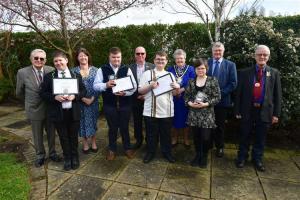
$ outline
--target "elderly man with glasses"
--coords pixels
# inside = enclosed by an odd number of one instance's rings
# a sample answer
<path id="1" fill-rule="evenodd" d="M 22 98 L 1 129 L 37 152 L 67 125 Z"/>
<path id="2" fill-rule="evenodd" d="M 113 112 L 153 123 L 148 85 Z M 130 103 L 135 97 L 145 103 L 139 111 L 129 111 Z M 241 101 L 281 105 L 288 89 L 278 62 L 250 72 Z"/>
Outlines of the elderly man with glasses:
<path id="1" fill-rule="evenodd" d="M 36 49 L 31 52 L 30 58 L 32 65 L 23 68 L 18 71 L 17 75 L 16 96 L 23 100 L 24 99 L 26 116 L 29 120 L 31 124 L 33 136 L 33 140 L 37 158 L 35 162 L 35 166 L 39 167 L 43 165 L 45 161 L 45 156 L 46 154 L 43 142 L 43 131 L 45 128 L 47 135 L 49 150 L 49 157 L 52 161 L 57 162 L 63 160 L 56 154 L 55 147 L 55 133 L 54 126 L 46 118 L 46 106 L 44 102 L 39 95 L 40 90 L 40 86 L 43 81 L 43 76 L 49 72 L 53 71 L 54 67 L 47 66 L 45 65 L 46 61 L 46 54 L 44 50 L 40 49 Z"/>

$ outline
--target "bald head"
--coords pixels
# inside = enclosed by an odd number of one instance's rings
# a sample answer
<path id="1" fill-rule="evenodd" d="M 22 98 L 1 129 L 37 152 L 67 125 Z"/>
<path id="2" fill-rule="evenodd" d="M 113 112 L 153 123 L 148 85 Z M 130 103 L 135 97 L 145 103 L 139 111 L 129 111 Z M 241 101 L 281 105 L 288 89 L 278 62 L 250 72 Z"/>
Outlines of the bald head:
<path id="1" fill-rule="evenodd" d="M 136 64 L 143 65 L 145 63 L 146 55 L 146 51 L 144 47 L 140 46 L 136 48 L 135 51 L 135 58 Z"/>

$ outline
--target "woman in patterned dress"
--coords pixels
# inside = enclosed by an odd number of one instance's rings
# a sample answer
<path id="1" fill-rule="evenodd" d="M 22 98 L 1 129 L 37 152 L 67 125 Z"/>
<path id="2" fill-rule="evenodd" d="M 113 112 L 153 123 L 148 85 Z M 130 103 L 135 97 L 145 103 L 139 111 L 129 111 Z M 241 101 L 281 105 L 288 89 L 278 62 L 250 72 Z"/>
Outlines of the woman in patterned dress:
<path id="1" fill-rule="evenodd" d="M 207 167 L 207 157 L 210 144 L 210 140 L 211 130 L 216 127 L 215 121 L 214 106 L 220 101 L 221 97 L 220 90 L 217 79 L 213 77 L 205 76 L 208 69 L 207 61 L 203 59 L 199 58 L 194 60 L 194 64 L 196 75 L 197 75 L 195 79 L 189 81 L 184 97 L 185 103 L 189 107 L 189 111 L 187 120 L 187 124 L 191 127 L 193 135 L 196 155 L 191 164 L 193 166 L 197 166 L 205 168 Z"/>
<path id="2" fill-rule="evenodd" d="M 176 49 L 173 55 L 176 65 L 168 67 L 168 71 L 170 72 L 174 75 L 176 79 L 178 84 L 180 84 L 180 89 L 177 93 L 173 98 L 174 104 L 174 109 L 173 128 L 172 147 L 176 146 L 178 142 L 178 137 L 180 132 L 183 132 L 184 140 L 184 146 L 188 148 L 190 147 L 189 138 L 188 136 L 189 130 L 187 126 L 186 121 L 188 113 L 188 108 L 185 104 L 184 99 L 185 88 L 187 85 L 190 79 L 194 79 L 195 78 L 195 74 L 194 69 L 192 66 L 186 65 L 185 61 L 186 59 L 186 53 L 185 51 L 181 49 Z"/>
<path id="3" fill-rule="evenodd" d="M 98 151 L 95 134 L 97 130 L 97 120 L 99 115 L 98 102 L 99 93 L 93 90 L 93 83 L 98 69 L 91 65 L 91 56 L 89 52 L 84 48 L 80 48 L 76 54 L 76 61 L 77 67 L 72 69 L 74 73 L 81 74 L 83 82 L 85 86 L 87 91 L 87 95 L 81 100 L 84 101 L 80 104 L 81 112 L 80 127 L 79 132 L 79 136 L 83 138 L 83 143 L 82 152 L 86 154 L 90 152 L 88 151 L 96 152 Z M 89 146 L 89 138 L 91 141 L 91 149 Z"/>

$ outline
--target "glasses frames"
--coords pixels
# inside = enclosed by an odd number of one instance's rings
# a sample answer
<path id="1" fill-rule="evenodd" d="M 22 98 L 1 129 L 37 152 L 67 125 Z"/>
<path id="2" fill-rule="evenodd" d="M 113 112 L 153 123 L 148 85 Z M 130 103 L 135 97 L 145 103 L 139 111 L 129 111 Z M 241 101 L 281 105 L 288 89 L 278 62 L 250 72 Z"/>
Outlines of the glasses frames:
<path id="1" fill-rule="evenodd" d="M 34 60 L 39 61 L 37 60 L 44 61 L 45 61 L 45 58 L 41 57 L 34 57 Z"/>

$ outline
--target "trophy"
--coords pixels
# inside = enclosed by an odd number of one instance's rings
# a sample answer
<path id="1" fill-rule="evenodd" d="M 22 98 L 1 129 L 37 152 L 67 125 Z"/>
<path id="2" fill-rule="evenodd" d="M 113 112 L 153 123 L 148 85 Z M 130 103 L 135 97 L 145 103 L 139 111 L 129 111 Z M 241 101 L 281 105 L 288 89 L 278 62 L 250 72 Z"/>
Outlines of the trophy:
<path id="1" fill-rule="evenodd" d="M 207 95 L 204 93 L 200 91 L 198 91 L 197 96 L 196 94 L 195 101 L 193 102 L 198 103 L 203 102 L 203 103 L 207 101 Z"/>
<path id="2" fill-rule="evenodd" d="M 111 75 L 109 75 L 108 78 L 110 80 L 115 80 L 116 78 L 117 77 L 113 74 Z M 115 83 L 114 86 L 116 85 Z"/>

